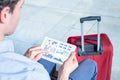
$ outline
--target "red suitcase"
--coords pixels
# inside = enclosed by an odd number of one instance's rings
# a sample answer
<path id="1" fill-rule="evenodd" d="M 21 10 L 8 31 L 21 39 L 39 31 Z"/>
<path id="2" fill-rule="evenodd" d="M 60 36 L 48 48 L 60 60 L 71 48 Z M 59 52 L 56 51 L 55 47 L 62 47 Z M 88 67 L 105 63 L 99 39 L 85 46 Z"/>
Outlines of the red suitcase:
<path id="1" fill-rule="evenodd" d="M 81 28 L 81 36 L 73 36 L 69 37 L 67 42 L 71 44 L 73 44 L 77 46 L 76 53 L 77 53 L 76 55 L 78 62 L 80 62 L 85 59 L 89 58 L 96 61 L 96 62 L 98 66 L 98 71 L 97 80 L 110 80 L 111 76 L 112 61 L 113 51 L 113 47 L 111 42 L 107 35 L 103 33 L 100 34 L 99 31 L 99 22 L 101 21 L 101 17 L 99 16 L 91 16 L 89 17 L 82 18 L 80 19 L 81 25 L 81 27 L 83 27 L 83 23 L 84 21 L 88 21 L 97 20 L 98 22 L 98 30 L 97 28 L 98 32 L 97 30 L 98 33 L 97 34 L 85 35 L 84 37 L 83 32 L 83 28 Z"/>

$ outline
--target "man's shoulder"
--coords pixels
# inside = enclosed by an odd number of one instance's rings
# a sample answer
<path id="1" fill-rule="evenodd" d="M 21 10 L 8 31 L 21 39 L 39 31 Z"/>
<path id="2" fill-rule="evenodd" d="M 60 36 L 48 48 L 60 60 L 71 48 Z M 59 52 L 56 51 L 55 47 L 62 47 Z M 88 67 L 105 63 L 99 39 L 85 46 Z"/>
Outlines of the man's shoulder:
<path id="1" fill-rule="evenodd" d="M 27 76 L 31 77 L 28 75 L 32 75 L 34 79 L 35 78 L 36 80 L 36 77 L 39 78 L 43 76 L 46 77 L 44 76 L 48 76 L 46 78 L 50 79 L 49 78 L 49 76 L 46 70 L 45 69 L 40 63 L 36 62 L 33 61 L 29 59 L 22 55 L 21 55 L 11 52 L 8 53 L 0 54 L 0 73 L 4 72 L 4 75 L 7 75 L 8 73 L 12 76 L 10 77 L 14 77 L 18 75 L 20 76 L 18 77 L 25 77 L 25 76 L 29 77 Z M 32 77 L 30 78 L 32 79 Z"/>
<path id="2" fill-rule="evenodd" d="M 19 54 L 12 51 L 11 52 L 9 51 L 7 52 L 0 53 L 0 60 L 2 57 L 2 60 L 11 61 L 11 60 L 15 62 L 19 62 L 17 63 L 21 62 L 28 63 L 33 63 L 31 64 L 35 63 L 37 63 L 24 56 Z"/>

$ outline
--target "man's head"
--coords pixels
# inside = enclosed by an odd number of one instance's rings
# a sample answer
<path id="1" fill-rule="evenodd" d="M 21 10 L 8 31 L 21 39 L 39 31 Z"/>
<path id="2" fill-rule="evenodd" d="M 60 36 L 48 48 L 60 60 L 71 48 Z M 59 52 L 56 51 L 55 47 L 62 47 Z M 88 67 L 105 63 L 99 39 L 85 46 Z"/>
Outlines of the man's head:
<path id="1" fill-rule="evenodd" d="M 9 34 L 13 33 L 19 21 L 19 20 L 21 13 L 21 8 L 24 1 L 25 0 L 0 0 L 0 36 L 1 34 L 5 36 L 5 35 L 9 35 Z"/>
<path id="2" fill-rule="evenodd" d="M 16 4 L 17 4 L 19 0 L 0 0 L 0 11 L 5 7 L 7 6 L 10 7 L 10 12 L 12 13 L 14 9 Z"/>

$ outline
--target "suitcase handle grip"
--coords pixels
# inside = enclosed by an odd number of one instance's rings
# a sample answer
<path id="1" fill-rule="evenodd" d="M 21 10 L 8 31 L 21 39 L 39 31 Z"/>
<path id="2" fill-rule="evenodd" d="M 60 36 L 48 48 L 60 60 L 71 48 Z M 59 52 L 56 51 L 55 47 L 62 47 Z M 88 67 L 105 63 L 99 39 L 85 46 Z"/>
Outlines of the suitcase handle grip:
<path id="1" fill-rule="evenodd" d="M 85 51 L 84 46 L 84 37 L 83 26 L 83 22 L 86 21 L 90 21 L 97 20 L 98 21 L 97 28 L 97 35 L 98 33 L 97 38 L 97 49 L 99 52 L 100 46 L 100 38 L 99 27 L 99 23 L 101 20 L 101 16 L 87 16 L 89 17 L 80 18 L 81 26 L 81 39 L 82 43 L 81 41 L 82 45 L 82 51 L 84 52 Z"/>
<path id="2" fill-rule="evenodd" d="M 88 17 L 80 18 L 80 23 L 83 23 L 85 21 L 90 21 L 97 20 L 99 23 L 101 21 L 101 17 L 99 16 L 90 16 Z"/>

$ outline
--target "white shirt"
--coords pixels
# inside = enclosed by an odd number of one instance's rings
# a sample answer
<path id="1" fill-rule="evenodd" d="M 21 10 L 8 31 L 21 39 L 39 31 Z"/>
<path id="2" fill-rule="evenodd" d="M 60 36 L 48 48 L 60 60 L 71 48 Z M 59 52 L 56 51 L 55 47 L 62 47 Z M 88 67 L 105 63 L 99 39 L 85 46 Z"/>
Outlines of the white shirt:
<path id="1" fill-rule="evenodd" d="M 11 40 L 7 40 L 7 39 L 5 40 L 0 42 L 0 80 L 50 80 L 49 74 L 48 73 L 43 66 L 43 65 L 37 62 L 35 62 L 21 55 L 17 54 L 14 52 L 14 48 L 13 44 Z"/>

